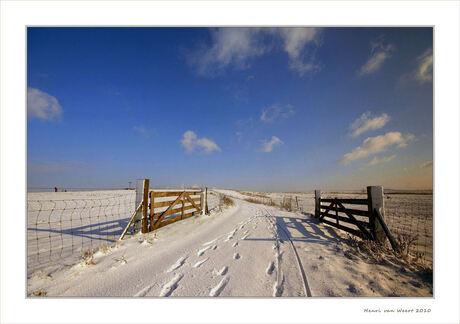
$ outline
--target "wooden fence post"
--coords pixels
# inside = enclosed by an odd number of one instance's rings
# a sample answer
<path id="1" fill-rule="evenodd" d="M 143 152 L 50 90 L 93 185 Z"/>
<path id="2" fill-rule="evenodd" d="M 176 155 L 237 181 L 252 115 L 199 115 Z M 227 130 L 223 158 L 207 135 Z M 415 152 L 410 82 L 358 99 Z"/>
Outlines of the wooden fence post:
<path id="1" fill-rule="evenodd" d="M 151 191 L 150 194 L 150 218 L 149 231 L 153 231 L 154 227 L 154 216 L 155 212 L 154 199 L 154 191 Z"/>
<path id="2" fill-rule="evenodd" d="M 385 242 L 386 236 L 385 232 L 383 228 L 378 220 L 374 210 L 375 209 L 379 210 L 382 221 L 385 221 L 384 197 L 383 192 L 383 186 L 367 186 L 368 201 L 369 221 L 371 233 L 375 241 L 381 243 Z"/>
<path id="3" fill-rule="evenodd" d="M 205 214 L 208 215 L 209 215 L 208 202 L 208 189 L 206 186 L 205 201 Z"/>
<path id="4" fill-rule="evenodd" d="M 321 195 L 321 191 L 319 190 L 315 190 L 315 218 L 319 218 L 320 217 L 320 213 Z"/>
<path id="5" fill-rule="evenodd" d="M 184 201 L 184 197 L 182 197 L 181 202 L 181 219 L 183 219 L 184 215 L 184 203 L 185 205 Z"/>
<path id="6" fill-rule="evenodd" d="M 204 200 L 204 191 L 205 190 L 201 189 L 200 198 L 200 205 L 201 211 L 200 215 L 205 215 Z"/>
<path id="7" fill-rule="evenodd" d="M 149 188 L 149 179 L 144 179 L 143 184 L 143 198 L 142 217 L 142 221 L 141 226 L 142 224 L 141 232 L 143 233 L 147 233 L 148 231 L 148 206 L 149 198 L 148 200 Z"/>
<path id="8" fill-rule="evenodd" d="M 144 186 L 144 179 L 137 179 L 136 182 L 136 190 L 135 203 L 135 207 L 136 209 L 143 200 Z M 139 229 L 139 224 L 141 220 L 141 213 L 138 213 L 134 219 L 133 220 L 133 233 L 136 233 Z"/>

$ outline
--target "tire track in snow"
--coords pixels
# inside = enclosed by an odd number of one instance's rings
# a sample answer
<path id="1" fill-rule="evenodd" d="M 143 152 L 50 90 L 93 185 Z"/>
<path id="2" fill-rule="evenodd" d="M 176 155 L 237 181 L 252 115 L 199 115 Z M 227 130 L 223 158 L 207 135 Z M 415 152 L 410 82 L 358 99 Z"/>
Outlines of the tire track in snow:
<path id="1" fill-rule="evenodd" d="M 285 235 L 291 246 L 293 250 L 297 261 L 298 267 L 299 270 L 302 278 L 304 289 L 305 295 L 309 297 L 312 297 L 311 292 L 305 272 L 302 265 L 301 261 L 294 244 L 293 243 L 290 238 L 289 232 L 288 234 L 285 229 L 280 226 L 277 225 L 275 220 L 275 227 L 281 229 Z M 271 217 L 273 217 L 268 211 L 266 208 L 264 208 L 267 215 Z M 284 281 L 284 277 L 283 275 L 283 280 L 281 281 Z M 278 254 L 280 257 L 279 253 Z"/>

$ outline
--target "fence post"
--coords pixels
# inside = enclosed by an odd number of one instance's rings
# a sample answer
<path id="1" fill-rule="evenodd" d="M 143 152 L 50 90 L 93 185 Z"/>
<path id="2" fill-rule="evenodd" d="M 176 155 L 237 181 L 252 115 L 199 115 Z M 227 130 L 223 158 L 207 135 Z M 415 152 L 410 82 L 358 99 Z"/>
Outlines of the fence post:
<path id="1" fill-rule="evenodd" d="M 208 202 L 208 189 L 206 186 L 205 201 L 205 214 L 208 215 L 209 215 Z"/>
<path id="2" fill-rule="evenodd" d="M 148 197 L 149 191 L 149 179 L 144 179 L 143 184 L 143 198 L 142 217 L 142 221 L 141 226 L 142 224 L 141 232 L 143 233 L 147 233 L 148 231 L 148 205 L 149 201 Z"/>
<path id="3" fill-rule="evenodd" d="M 185 205 L 184 199 L 184 195 L 181 199 L 181 219 L 183 219 L 184 215 L 184 203 Z"/>
<path id="4" fill-rule="evenodd" d="M 382 221 L 385 221 L 385 212 L 384 205 L 383 186 L 368 186 L 367 188 L 368 200 L 369 222 L 372 235 L 375 241 L 381 243 L 385 242 L 386 236 L 385 232 L 383 228 L 378 220 L 374 210 L 375 209 L 379 210 L 381 215 Z"/>
<path id="5" fill-rule="evenodd" d="M 150 194 L 150 218 L 149 231 L 153 231 L 154 229 L 154 220 L 155 212 L 154 191 L 151 191 Z"/>
<path id="6" fill-rule="evenodd" d="M 321 191 L 319 190 L 315 190 L 315 218 L 319 218 L 320 216 L 320 211 L 321 195 Z"/>
<path id="7" fill-rule="evenodd" d="M 205 215 L 204 200 L 204 191 L 205 190 L 201 189 L 200 198 L 200 203 L 201 213 L 199 214 L 204 215 Z"/>
<path id="8" fill-rule="evenodd" d="M 144 179 L 137 179 L 136 182 L 136 190 L 135 203 L 135 207 L 133 208 L 137 208 L 142 201 L 143 200 L 144 186 Z M 139 229 L 139 222 L 141 221 L 141 217 L 142 217 L 139 212 L 134 219 L 133 222 L 133 231 L 134 233 L 138 231 Z"/>

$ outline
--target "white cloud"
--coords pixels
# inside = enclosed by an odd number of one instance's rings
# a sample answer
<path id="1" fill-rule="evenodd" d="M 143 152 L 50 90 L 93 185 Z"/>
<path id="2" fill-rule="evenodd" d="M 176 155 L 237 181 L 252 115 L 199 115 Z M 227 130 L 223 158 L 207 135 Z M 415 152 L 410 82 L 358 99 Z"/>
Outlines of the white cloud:
<path id="1" fill-rule="evenodd" d="M 320 28 L 311 28 L 298 27 L 294 28 L 218 28 L 211 31 L 212 43 L 208 46 L 204 46 L 200 49 L 187 55 L 189 63 L 195 66 L 200 74 L 205 75 L 213 75 L 222 71 L 229 67 L 240 69 L 248 68 L 251 60 L 268 52 L 275 48 L 276 43 L 281 41 L 283 45 L 283 50 L 287 52 L 289 59 L 289 68 L 297 72 L 302 76 L 305 72 L 319 69 L 319 65 L 314 62 L 314 55 L 310 51 L 319 45 Z M 308 44 L 314 45 L 308 52 L 306 48 Z"/>
<path id="2" fill-rule="evenodd" d="M 277 146 L 284 144 L 285 143 L 278 138 L 279 137 L 273 136 L 272 137 L 270 141 L 266 141 L 263 143 L 262 152 L 270 152 Z"/>
<path id="3" fill-rule="evenodd" d="M 221 151 L 220 147 L 213 141 L 207 138 L 198 138 L 195 132 L 189 130 L 183 134 L 183 138 L 181 140 L 181 145 L 185 148 L 187 153 L 192 153 L 195 149 L 201 150 L 205 153 L 210 153 L 214 151 Z"/>
<path id="4" fill-rule="evenodd" d="M 427 161 L 421 164 L 420 167 L 420 168 L 424 169 L 425 168 L 429 168 L 433 167 L 433 161 L 431 160 L 429 161 Z"/>
<path id="5" fill-rule="evenodd" d="M 358 74 L 362 76 L 373 73 L 379 70 L 382 66 L 385 61 L 391 57 L 391 53 L 395 50 L 394 45 L 390 44 L 384 44 L 383 37 L 379 37 L 376 41 L 371 42 L 371 53 L 366 63 L 362 66 L 358 72 Z"/>
<path id="6" fill-rule="evenodd" d="M 221 71 L 227 67 L 232 66 L 236 68 L 243 68 L 247 67 L 251 58 L 262 55 L 267 50 L 262 41 L 259 28 L 218 28 L 211 31 L 212 43 L 211 47 L 205 47 L 189 56 L 190 63 L 196 66 L 199 73 L 204 75 L 217 73 Z"/>
<path id="7" fill-rule="evenodd" d="M 415 138 L 413 134 L 403 135 L 399 132 L 389 132 L 384 135 L 373 137 L 366 138 L 363 142 L 362 146 L 357 147 L 351 152 L 343 155 L 340 161 L 345 164 L 354 160 L 367 157 L 373 154 L 379 153 L 387 150 L 391 146 L 395 145 L 399 148 L 402 147 L 407 146 L 407 143 Z"/>
<path id="8" fill-rule="evenodd" d="M 320 69 L 319 65 L 315 63 L 314 56 L 307 52 L 305 48 L 307 44 L 312 43 L 318 46 L 321 29 L 317 28 L 304 28 L 297 27 L 293 28 L 281 28 L 275 29 L 280 35 L 284 44 L 284 49 L 287 53 L 289 57 L 289 68 L 297 72 L 302 76 L 305 72 Z"/>
<path id="9" fill-rule="evenodd" d="M 368 164 L 367 162 L 367 166 L 373 166 L 379 164 L 390 162 L 392 160 L 396 157 L 396 154 L 393 154 L 393 155 L 385 157 L 380 158 L 376 157 L 374 157 Z"/>
<path id="10" fill-rule="evenodd" d="M 433 68 L 433 53 L 431 48 L 430 48 L 417 58 L 418 67 L 415 71 L 415 79 L 421 83 L 427 82 L 432 80 Z"/>
<path id="11" fill-rule="evenodd" d="M 352 132 L 351 136 L 355 137 L 367 131 L 379 129 L 385 126 L 390 119 L 390 117 L 385 113 L 377 117 L 371 118 L 371 113 L 368 111 L 364 113 L 349 126 L 349 127 Z"/>
<path id="12" fill-rule="evenodd" d="M 37 118 L 50 121 L 54 121 L 59 120 L 63 112 L 63 110 L 57 99 L 53 96 L 38 89 L 34 88 L 28 88 L 27 97 L 28 95 L 27 102 L 28 118 Z"/>
<path id="13" fill-rule="evenodd" d="M 268 108 L 263 108 L 261 113 L 260 120 L 264 121 L 265 122 L 271 122 L 280 119 L 284 119 L 289 117 L 294 114 L 294 110 L 292 106 L 293 105 L 287 104 L 289 105 L 282 106 L 279 104 L 275 104 Z"/>

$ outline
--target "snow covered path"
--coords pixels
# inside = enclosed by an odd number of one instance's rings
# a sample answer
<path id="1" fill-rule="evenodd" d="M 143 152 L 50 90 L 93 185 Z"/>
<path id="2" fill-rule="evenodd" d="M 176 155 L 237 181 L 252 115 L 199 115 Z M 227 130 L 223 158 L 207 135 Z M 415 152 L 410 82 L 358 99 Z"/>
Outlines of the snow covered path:
<path id="1" fill-rule="evenodd" d="M 236 206 L 221 212 L 213 212 L 208 216 L 195 216 L 167 226 L 146 235 L 139 234 L 123 241 L 111 249 L 97 252 L 91 265 L 79 264 L 52 272 L 38 271 L 28 279 L 28 295 L 40 292 L 46 296 L 79 296 L 104 297 L 113 296 L 156 297 L 161 296 L 212 297 L 216 296 L 259 297 L 286 296 L 292 297 L 313 296 L 432 296 L 432 284 L 424 282 L 397 264 L 373 264 L 350 252 L 342 233 L 330 227 L 318 224 L 316 220 L 305 214 L 285 211 L 278 208 L 246 202 L 235 192 L 225 192 L 232 195 Z"/>

